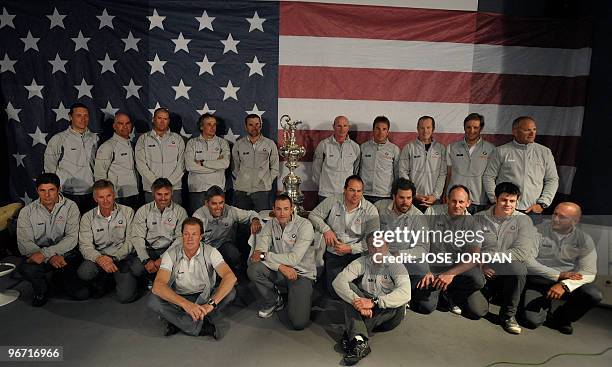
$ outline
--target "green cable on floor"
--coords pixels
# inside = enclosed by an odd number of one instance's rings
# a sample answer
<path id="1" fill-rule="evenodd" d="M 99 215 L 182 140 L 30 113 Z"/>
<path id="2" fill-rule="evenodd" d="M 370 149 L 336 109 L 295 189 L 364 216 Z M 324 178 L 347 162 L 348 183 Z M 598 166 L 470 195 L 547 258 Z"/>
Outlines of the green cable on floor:
<path id="1" fill-rule="evenodd" d="M 598 353 L 564 353 L 556 354 L 546 359 L 545 361 L 537 363 L 508 362 L 506 361 L 499 362 L 495 362 L 485 366 L 486 367 L 490 367 L 501 364 L 506 364 L 526 366 L 534 366 L 543 365 L 548 362 L 557 357 L 562 356 L 595 356 L 602 355 L 608 351 L 612 349 L 612 347 L 609 347 Z"/>

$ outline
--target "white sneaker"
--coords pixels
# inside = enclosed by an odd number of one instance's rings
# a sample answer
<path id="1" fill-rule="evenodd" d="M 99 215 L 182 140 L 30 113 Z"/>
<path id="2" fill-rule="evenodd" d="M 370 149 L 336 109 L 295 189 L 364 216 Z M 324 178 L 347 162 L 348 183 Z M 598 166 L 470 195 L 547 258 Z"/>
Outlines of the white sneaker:
<path id="1" fill-rule="evenodd" d="M 510 318 L 502 322 L 502 325 L 503 329 L 509 333 L 514 334 L 520 334 L 522 330 L 515 318 L 516 317 L 510 317 Z"/>
<path id="2" fill-rule="evenodd" d="M 263 308 L 258 311 L 258 316 L 262 318 L 267 318 L 271 317 L 274 313 L 275 312 L 283 309 L 284 307 L 284 303 L 283 298 L 279 295 L 275 304 L 269 307 Z"/>
<path id="3" fill-rule="evenodd" d="M 459 306 L 453 305 L 450 308 L 450 312 L 454 313 L 452 314 L 460 315 L 462 314 L 462 310 Z"/>

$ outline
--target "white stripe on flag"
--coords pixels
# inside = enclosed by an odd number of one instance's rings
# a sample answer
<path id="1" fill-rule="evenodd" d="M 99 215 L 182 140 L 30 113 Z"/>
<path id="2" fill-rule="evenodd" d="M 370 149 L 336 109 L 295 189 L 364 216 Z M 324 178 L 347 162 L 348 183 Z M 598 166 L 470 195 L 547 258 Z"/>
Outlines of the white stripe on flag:
<path id="1" fill-rule="evenodd" d="M 364 5 L 397 7 L 421 8 L 430 9 L 452 10 L 475 11 L 478 9 L 478 0 L 298 0 L 295 2 L 307 2 L 337 4 Z M 266 0 L 257 0 L 260 1 L 268 1 Z"/>

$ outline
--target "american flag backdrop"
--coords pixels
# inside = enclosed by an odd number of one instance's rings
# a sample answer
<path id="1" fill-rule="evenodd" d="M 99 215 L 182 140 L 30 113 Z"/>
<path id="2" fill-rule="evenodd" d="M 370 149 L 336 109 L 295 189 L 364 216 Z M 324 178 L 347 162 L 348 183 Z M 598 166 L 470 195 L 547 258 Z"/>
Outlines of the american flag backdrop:
<path id="1" fill-rule="evenodd" d="M 199 133 L 196 127 L 197 116 L 210 110 L 222 121 L 218 134 L 232 141 L 244 133 L 243 120 L 248 112 L 262 114 L 265 135 L 276 140 L 282 135 L 277 118 L 285 113 L 304 122 L 297 141 L 309 151 L 298 171 L 304 179 L 302 188 L 310 198 L 317 190 L 310 177 L 312 156 L 319 141 L 331 134 L 331 122 L 336 115 L 347 115 L 353 124 L 352 136 L 359 144 L 370 138 L 371 124 L 376 115 L 386 115 L 392 122 L 390 139 L 401 148 L 416 135 L 416 119 L 423 114 L 436 117 L 436 139 L 446 144 L 463 137 L 462 119 L 470 112 L 479 112 L 486 117 L 485 138 L 498 145 L 511 140 L 511 120 L 520 115 L 532 115 L 538 122 L 538 141 L 552 149 L 561 179 L 559 192 L 569 193 L 576 169 L 577 150 L 581 133 L 590 60 L 591 23 L 582 19 L 519 18 L 478 11 L 478 0 L 379 0 L 273 2 L 214 1 L 4 1 L 0 11 L 0 60 L 1 102 L 7 114 L 6 129 L 9 140 L 11 196 L 27 201 L 36 196 L 32 179 L 42 171 L 42 154 L 50 136 L 68 127 L 67 107 L 77 100 L 91 106 L 90 128 L 104 137 L 111 135 L 110 118 L 117 108 L 129 112 L 140 134 L 150 128 L 151 112 L 158 105 L 172 110 L 172 129 L 188 137 Z"/>

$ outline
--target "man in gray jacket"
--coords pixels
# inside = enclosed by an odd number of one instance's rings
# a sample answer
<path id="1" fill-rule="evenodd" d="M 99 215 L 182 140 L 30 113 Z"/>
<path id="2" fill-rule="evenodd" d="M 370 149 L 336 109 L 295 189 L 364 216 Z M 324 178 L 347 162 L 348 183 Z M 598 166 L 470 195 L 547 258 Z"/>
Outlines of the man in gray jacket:
<path id="1" fill-rule="evenodd" d="M 217 340 L 218 336 L 214 320 L 219 317 L 219 311 L 235 298 L 235 290 L 236 278 L 217 250 L 202 242 L 203 236 L 202 222 L 196 218 L 189 218 L 182 222 L 182 237 L 166 251 L 162 257 L 161 267 L 156 276 L 151 295 L 148 300 L 148 307 L 160 315 L 162 323 L 162 332 L 166 337 L 180 331 L 193 336 L 210 336 Z M 217 276 L 221 277 L 219 284 L 215 288 Z"/>
<path id="2" fill-rule="evenodd" d="M 341 344 L 343 350 L 345 354 L 343 359 L 346 365 L 354 365 L 369 354 L 371 350 L 368 341 L 372 331 L 388 331 L 398 327 L 405 315 L 405 305 L 411 300 L 411 288 L 409 276 L 403 264 L 385 262 L 383 258 L 389 254 L 387 244 L 383 242 L 380 246 L 374 246 L 373 235 L 369 234 L 367 239 L 368 247 L 368 254 L 353 261 L 337 276 L 333 282 L 334 290 L 344 302 L 345 330 Z M 353 282 L 361 277 L 359 283 Z"/>
<path id="3" fill-rule="evenodd" d="M 174 241 L 181 237 L 181 223 L 188 217 L 185 209 L 172 201 L 172 184 L 167 178 L 158 178 L 153 183 L 151 189 L 155 200 L 139 208 L 134 217 L 129 233 L 129 243 L 135 250 L 139 260 L 144 268 L 145 275 L 152 281 L 161 265 L 161 256 Z"/>
<path id="4" fill-rule="evenodd" d="M 400 148 L 388 140 L 390 126 L 390 122 L 386 116 L 379 116 L 374 119 L 373 126 L 373 138 L 361 145 L 361 164 L 359 174 L 362 178 L 364 182 L 364 195 L 366 199 L 373 203 L 377 201 L 391 196 L 391 188 L 394 180 L 398 175 Z"/>
<path id="5" fill-rule="evenodd" d="M 262 124 L 261 118 L 255 114 L 248 114 L 245 119 L 245 129 L 248 136 L 241 137 L 232 148 L 232 153 L 234 184 L 234 203 L 236 207 L 247 210 L 253 210 L 259 212 L 270 208 L 270 196 L 273 184 L 279 174 L 279 158 L 276 143 L 272 140 L 265 137 L 261 134 Z"/>
<path id="6" fill-rule="evenodd" d="M 134 301 L 137 296 L 137 282 L 136 277 L 141 275 L 137 258 L 131 254 L 132 248 L 126 240 L 129 227 L 134 215 L 133 209 L 114 202 L 115 194 L 112 182 L 103 179 L 95 182 L 93 186 L 94 200 L 98 203 L 97 207 L 85 213 L 81 219 L 79 234 L 79 248 L 85 260 L 78 269 L 78 274 L 81 279 L 89 283 L 92 288 L 92 297 L 99 298 L 105 294 L 107 277 L 112 274 L 115 281 L 118 298 L 121 303 L 128 303 Z"/>
<path id="7" fill-rule="evenodd" d="M 255 234 L 259 232 L 262 227 L 257 213 L 253 211 L 247 211 L 225 204 L 225 194 L 221 188 L 217 186 L 212 186 L 207 192 L 207 197 L 204 205 L 192 215 L 203 222 L 204 230 L 204 241 L 219 251 L 232 270 L 240 277 L 244 274 L 243 259 L 237 239 L 238 224 L 250 225 L 250 230 L 251 234 Z"/>
<path id="8" fill-rule="evenodd" d="M 181 205 L 182 199 L 181 200 L 182 179 L 184 171 L 184 160 L 185 144 L 183 138 L 178 134 L 169 130 L 170 118 L 170 113 L 167 109 L 162 107 L 155 110 L 153 117 L 153 129 L 149 132 L 143 134 L 138 138 L 135 149 L 135 156 L 136 166 L 142 178 L 142 186 L 145 191 L 145 202 L 149 202 L 153 201 L 152 193 L 149 191 L 152 184 L 157 178 L 163 177 L 167 178 L 173 185 L 173 201 Z"/>
<path id="9" fill-rule="evenodd" d="M 224 188 L 226 180 L 225 171 L 230 166 L 230 155 L 231 153 L 228 142 L 223 138 L 216 136 L 217 121 L 215 116 L 209 113 L 201 115 L 199 122 L 201 135 L 190 139 L 187 143 L 185 151 L 185 167 L 189 173 L 188 177 L 189 195 L 189 212 L 193 213 L 204 204 L 206 192 L 210 187 L 215 185 Z"/>
<path id="10" fill-rule="evenodd" d="M 260 295 L 263 299 L 263 306 L 258 313 L 259 317 L 266 318 L 272 316 L 274 312 L 284 307 L 284 301 L 276 285 L 286 285 L 288 292 L 288 315 L 290 323 L 295 330 L 301 330 L 306 327 L 310 319 L 313 285 L 316 279 L 316 271 L 313 241 L 313 231 L 312 224 L 306 219 L 293 214 L 293 202 L 287 194 L 280 194 L 275 199 L 273 208 L 274 216 L 263 228 L 261 233 L 257 235 L 255 249 L 250 258 L 248 269 L 249 278 L 254 282 Z"/>
<path id="11" fill-rule="evenodd" d="M 89 113 L 88 107 L 81 103 L 74 103 L 69 110 L 70 125 L 67 129 L 53 136 L 49 141 L 44 154 L 44 172 L 57 174 L 61 182 L 62 194 L 76 203 L 82 214 L 95 206 L 91 196 L 91 190 L 94 180 L 93 170 L 96 151 L 99 139 L 97 135 L 88 129 Z"/>
<path id="12" fill-rule="evenodd" d="M 46 273 L 52 271 L 57 283 L 63 286 L 70 297 L 79 300 L 88 299 L 89 291 L 78 278 L 76 272 L 83 259 L 77 249 L 80 214 L 78 208 L 74 202 L 60 195 L 60 180 L 58 176 L 52 173 L 43 173 L 36 178 L 36 186 L 39 199 L 26 206 L 20 211 L 17 222 L 17 243 L 21 254 L 26 258 L 19 268 L 20 272 L 25 279 L 31 282 L 34 293 L 32 304 L 35 308 L 42 306 L 47 302 L 48 292 L 48 285 L 46 279 Z"/>
<path id="13" fill-rule="evenodd" d="M 447 187 L 451 187 L 459 184 L 465 185 L 470 190 L 472 202 L 468 210 L 471 215 L 487 208 L 489 200 L 483 186 L 483 174 L 487 166 L 488 161 L 496 147 L 482 138 L 481 133 L 485 123 L 484 116 L 477 113 L 470 113 L 464 120 L 463 124 L 465 133 L 464 138 L 451 144 L 447 147 Z"/>
<path id="14" fill-rule="evenodd" d="M 521 212 L 538 214 L 551 205 L 559 185 L 559 179 L 553 155 L 550 149 L 535 142 L 536 132 L 536 122 L 532 117 L 522 116 L 515 119 L 512 124 L 513 141 L 496 148 L 483 175 L 483 184 L 489 199 L 494 204 L 496 199 L 494 191 L 497 184 L 503 182 L 511 182 L 516 184 L 521 191 L 522 195 L 516 207 Z"/>
<path id="15" fill-rule="evenodd" d="M 135 164 L 134 155 L 134 150 L 129 137 L 133 127 L 130 117 L 125 112 L 117 112 L 114 117 L 114 121 L 113 125 L 114 133 L 112 137 L 101 145 L 98 149 L 94 169 L 94 180 L 107 179 L 115 185 L 117 192 L 117 196 L 116 201 L 121 204 L 129 206 L 136 211 L 141 205 L 139 185 L 139 179 Z"/>
<path id="16" fill-rule="evenodd" d="M 429 116 L 423 116 L 418 119 L 417 126 L 417 138 L 406 145 L 401 152 L 399 166 L 399 177 L 403 177 L 408 179 L 415 183 L 417 190 L 415 198 L 417 207 L 422 211 L 435 204 L 441 197 L 443 193 L 446 174 L 447 172 L 446 161 L 446 151 L 444 145 L 438 142 L 433 140 L 433 134 L 435 130 L 435 121 L 433 117 Z"/>
<path id="17" fill-rule="evenodd" d="M 339 116 L 334 119 L 333 125 L 334 135 L 320 141 L 315 151 L 312 166 L 312 176 L 314 181 L 318 186 L 319 203 L 326 198 L 343 193 L 343 185 L 347 177 L 358 173 L 360 162 L 360 148 L 358 144 L 350 139 L 348 134 L 350 127 L 348 118 L 344 116 Z"/>
<path id="18" fill-rule="evenodd" d="M 501 301 L 499 315 L 499 321 L 504 330 L 513 334 L 520 334 L 522 330 L 516 319 L 517 310 L 526 280 L 527 272 L 526 264 L 533 255 L 535 245 L 536 231 L 530 218 L 526 215 L 514 210 L 521 195 L 519 188 L 512 183 L 502 182 L 495 187 L 496 204 L 488 210 L 480 212 L 476 216 L 480 221 L 484 239 L 481 252 L 493 255 L 500 254 L 508 254 L 512 259 L 508 262 L 501 262 L 481 263 L 481 269 L 487 281 L 486 288 L 489 297 L 493 298 L 496 293 L 501 295 Z"/>
<path id="19" fill-rule="evenodd" d="M 366 241 L 366 234 L 379 230 L 380 226 L 379 214 L 375 206 L 363 198 L 363 182 L 358 175 L 352 175 L 345 179 L 344 191 L 343 195 L 336 195 L 323 200 L 310 214 L 308 219 L 312 222 L 315 231 L 319 233 L 322 238 L 326 247 L 324 258 L 326 285 L 331 296 L 335 295 L 332 285 L 333 280 L 349 263 L 359 257 L 367 248 Z"/>
<path id="20" fill-rule="evenodd" d="M 564 202 L 557 205 L 552 216 L 552 221 L 539 224 L 537 228 L 539 233 L 536 254 L 536 258 L 527 263 L 529 273 L 521 308 L 519 312 L 526 326 L 530 328 L 536 328 L 545 323 L 565 334 L 573 334 L 572 323 L 578 320 L 592 308 L 598 305 L 602 299 L 602 292 L 592 283 L 595 278 L 597 270 L 597 256 L 595 244 L 590 236 L 578 226 L 581 216 L 581 209 L 576 203 Z M 552 300 L 562 300 L 566 302 L 557 308 L 554 312 L 550 313 Z"/>

